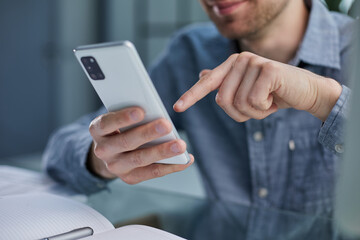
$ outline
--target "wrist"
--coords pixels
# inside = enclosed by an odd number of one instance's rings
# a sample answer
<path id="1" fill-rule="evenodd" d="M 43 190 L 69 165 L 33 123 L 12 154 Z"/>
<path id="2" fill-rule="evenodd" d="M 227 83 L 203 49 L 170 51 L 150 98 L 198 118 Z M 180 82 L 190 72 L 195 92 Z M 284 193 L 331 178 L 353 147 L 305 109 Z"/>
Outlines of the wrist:
<path id="1" fill-rule="evenodd" d="M 92 143 L 87 159 L 86 166 L 90 173 L 91 173 L 97 177 L 107 179 L 113 179 L 117 177 L 108 171 L 108 170 L 105 162 L 97 157 L 94 152 L 94 143 Z"/>
<path id="2" fill-rule="evenodd" d="M 310 110 L 309 112 L 322 121 L 325 122 L 340 96 L 342 91 L 342 86 L 336 81 L 332 79 L 329 78 L 319 77 L 316 82 L 317 96 L 315 102 L 313 106 Z"/>

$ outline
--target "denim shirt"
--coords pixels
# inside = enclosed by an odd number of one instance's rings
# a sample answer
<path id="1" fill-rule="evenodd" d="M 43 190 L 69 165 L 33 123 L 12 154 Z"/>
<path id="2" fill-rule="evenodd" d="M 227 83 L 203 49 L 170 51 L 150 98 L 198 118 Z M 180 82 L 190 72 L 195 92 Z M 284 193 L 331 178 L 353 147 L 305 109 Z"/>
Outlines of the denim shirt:
<path id="1" fill-rule="evenodd" d="M 179 129 L 186 131 L 209 198 L 254 205 L 312 213 L 327 214 L 331 212 L 334 186 L 340 156 L 343 151 L 343 135 L 342 124 L 345 119 L 350 91 L 346 86 L 348 78 L 346 68 L 350 49 L 352 20 L 344 15 L 329 12 L 319 1 L 315 0 L 312 4 L 307 30 L 295 57 L 291 60 L 290 64 L 309 70 L 317 74 L 335 79 L 343 85 L 341 96 L 324 123 L 307 112 L 293 109 L 283 109 L 262 120 L 250 120 L 244 123 L 239 123 L 230 118 L 215 102 L 215 92 L 211 93 L 184 113 L 174 113 L 172 106 L 176 100 L 197 81 L 199 72 L 203 69 L 211 69 L 222 63 L 233 53 L 238 52 L 234 42 L 221 36 L 214 25 L 210 23 L 192 25 L 175 34 L 167 48 L 149 71 L 151 77 L 175 125 Z M 85 164 L 92 139 L 88 131 L 90 120 L 107 111 L 103 108 L 97 112 L 90 114 L 70 125 L 63 127 L 52 136 L 45 151 L 44 158 L 45 167 L 49 175 L 81 192 L 89 194 L 106 188 L 107 181 L 92 175 L 86 168 Z"/>

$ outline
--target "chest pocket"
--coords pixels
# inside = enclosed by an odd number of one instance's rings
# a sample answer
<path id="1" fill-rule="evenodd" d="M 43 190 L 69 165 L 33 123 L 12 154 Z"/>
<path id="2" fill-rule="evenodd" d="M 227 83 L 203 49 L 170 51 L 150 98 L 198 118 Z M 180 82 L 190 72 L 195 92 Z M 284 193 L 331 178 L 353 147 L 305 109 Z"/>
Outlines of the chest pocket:
<path id="1" fill-rule="evenodd" d="M 307 213 L 315 213 L 325 215 L 331 214 L 333 205 L 333 196 L 335 176 L 335 156 L 321 145 L 318 141 L 318 135 L 320 126 L 318 125 L 317 127 L 313 126 L 296 126 L 290 128 L 290 137 L 288 154 L 289 154 L 289 181 L 286 197 L 287 195 L 287 204 L 289 204 L 288 208 Z"/>

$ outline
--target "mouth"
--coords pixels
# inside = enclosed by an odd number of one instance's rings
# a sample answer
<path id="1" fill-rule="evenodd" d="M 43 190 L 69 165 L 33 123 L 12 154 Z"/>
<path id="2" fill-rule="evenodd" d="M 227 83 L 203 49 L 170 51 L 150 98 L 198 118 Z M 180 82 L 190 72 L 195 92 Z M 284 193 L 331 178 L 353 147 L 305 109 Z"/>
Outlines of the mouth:
<path id="1" fill-rule="evenodd" d="M 242 1 L 230 2 L 223 2 L 215 3 L 212 7 L 213 10 L 217 15 L 222 16 L 230 15 L 232 13 L 242 4 L 247 1 L 245 0 L 240 0 Z"/>

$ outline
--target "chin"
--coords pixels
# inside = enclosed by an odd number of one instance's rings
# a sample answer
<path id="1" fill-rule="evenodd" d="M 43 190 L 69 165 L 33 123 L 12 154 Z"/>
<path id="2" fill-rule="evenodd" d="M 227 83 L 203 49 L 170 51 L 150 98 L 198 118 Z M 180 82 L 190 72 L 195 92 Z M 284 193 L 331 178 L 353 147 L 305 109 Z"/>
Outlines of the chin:
<path id="1" fill-rule="evenodd" d="M 230 24 L 225 25 L 221 24 L 216 24 L 218 30 L 223 37 L 230 39 L 238 39 L 245 38 L 252 35 L 254 32 L 250 29 L 248 27 L 244 28 L 239 27 L 239 25 L 237 26 L 234 24 Z"/>

